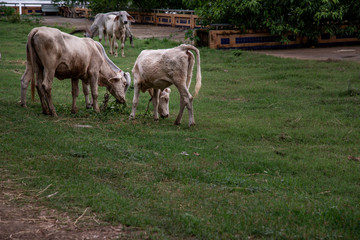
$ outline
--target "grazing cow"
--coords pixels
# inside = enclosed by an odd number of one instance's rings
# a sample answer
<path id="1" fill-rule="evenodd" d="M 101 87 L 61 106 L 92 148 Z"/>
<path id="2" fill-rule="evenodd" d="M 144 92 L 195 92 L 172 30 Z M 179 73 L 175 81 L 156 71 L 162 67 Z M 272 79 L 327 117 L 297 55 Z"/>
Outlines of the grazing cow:
<path id="1" fill-rule="evenodd" d="M 180 94 L 180 110 L 175 122 L 176 125 L 180 124 L 185 106 L 188 110 L 189 114 L 189 126 L 194 125 L 195 123 L 192 104 L 193 98 L 189 91 L 195 59 L 193 54 L 190 50 L 196 51 L 197 59 L 197 72 L 195 90 L 195 97 L 197 94 L 201 87 L 200 53 L 198 49 L 191 45 L 182 44 L 182 45 L 171 49 L 151 50 L 143 50 L 138 57 L 132 70 L 134 78 L 134 93 L 132 111 L 130 115 L 130 119 L 135 119 L 136 108 L 138 103 L 140 89 L 143 92 L 150 88 L 154 88 L 154 95 L 158 94 L 157 91 L 163 90 L 173 84 L 176 86 Z M 154 120 L 158 120 L 158 115 L 157 111 L 154 111 Z M 155 108 L 156 110 L 159 102 L 155 102 Z"/>
<path id="2" fill-rule="evenodd" d="M 169 115 L 169 103 L 171 90 L 170 88 L 166 88 L 162 91 L 157 91 L 157 96 L 154 96 L 154 90 L 153 88 L 149 88 L 148 91 L 151 97 L 149 101 L 149 103 L 152 102 L 154 107 L 154 116 L 156 110 L 160 116 L 163 118 L 167 118 Z M 156 106 L 158 102 L 158 109 L 156 109 Z"/>
<path id="3" fill-rule="evenodd" d="M 130 22 L 135 22 L 135 20 L 125 11 L 121 11 L 119 12 L 100 13 L 95 16 L 95 19 L 93 23 L 90 28 L 81 29 L 77 29 L 70 33 L 71 34 L 77 33 L 80 32 L 84 32 L 86 37 L 92 38 L 98 35 L 99 35 L 99 41 L 101 42 L 103 38 L 107 37 L 106 21 L 109 15 L 116 15 L 121 12 L 124 12 L 125 12 L 127 17 L 131 18 L 126 25 L 126 35 L 130 40 L 131 46 L 133 46 L 133 35 L 131 31 L 130 24 Z M 108 30 L 110 30 L 112 35 L 113 30 L 112 28 Z M 105 43 L 106 43 L 106 39 L 104 39 Z M 107 40 L 110 42 L 110 39 Z"/>
<path id="4" fill-rule="evenodd" d="M 129 75 L 122 72 L 107 56 L 104 49 L 100 43 L 88 38 L 80 38 L 62 32 L 55 28 L 39 27 L 34 29 L 28 34 L 27 49 L 27 58 L 26 69 L 21 80 L 21 105 L 26 107 L 26 90 L 30 81 L 32 82 L 32 97 L 34 94 L 34 73 L 36 76 L 36 85 L 44 114 L 50 114 L 53 116 L 57 116 L 52 100 L 51 91 L 54 76 L 61 80 L 67 78 L 71 78 L 72 82 L 72 93 L 73 99 L 72 112 L 77 112 L 76 99 L 78 95 L 78 79 L 81 79 L 86 85 L 90 85 L 93 102 L 93 107 L 96 112 L 99 112 L 99 107 L 97 102 L 98 94 L 98 84 L 104 85 L 119 102 L 125 103 L 125 92 L 130 84 Z"/>

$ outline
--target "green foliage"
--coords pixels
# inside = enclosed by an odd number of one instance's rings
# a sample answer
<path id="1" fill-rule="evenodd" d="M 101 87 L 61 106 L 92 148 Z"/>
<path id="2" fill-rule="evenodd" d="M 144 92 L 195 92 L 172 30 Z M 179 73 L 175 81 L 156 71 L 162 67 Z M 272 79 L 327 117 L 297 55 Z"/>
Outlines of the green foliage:
<path id="1" fill-rule="evenodd" d="M 290 32 L 308 37 L 314 40 L 324 32 L 332 34 L 352 34 L 359 30 L 360 22 L 360 1 L 344 0 L 345 1 L 334 0 L 303 0 L 299 1 L 287 0 L 235 0 L 233 1 L 219 0 L 213 1 L 205 1 L 202 6 L 197 9 L 197 13 L 205 19 L 205 24 L 214 23 L 229 23 L 234 25 L 243 30 L 249 29 L 258 30 L 269 30 L 271 34 L 278 35 L 284 35 Z"/>
<path id="2" fill-rule="evenodd" d="M 194 34 L 194 30 L 190 29 L 186 31 L 185 34 L 185 40 L 189 40 L 191 44 L 192 43 L 195 41 L 199 41 L 200 39 L 199 37 Z"/>
<path id="3" fill-rule="evenodd" d="M 6 5 L 1 6 L 2 2 L 0 2 L 0 13 L 4 14 L 4 16 L 10 16 L 15 14 L 15 9 L 11 7 L 5 6 Z"/>
<path id="4" fill-rule="evenodd" d="M 201 48 L 202 87 L 198 97 L 193 99 L 196 126 L 188 128 L 186 110 L 182 124 L 174 127 L 173 123 L 179 110 L 179 92 L 172 86 L 169 118 L 154 122 L 151 115 L 144 115 L 150 95 L 140 93 L 137 120 L 128 121 L 134 89 L 127 93 L 127 106 L 116 106 L 111 98 L 105 111 L 98 114 L 86 109 L 83 95 L 80 90 L 78 101 L 79 114 L 71 114 L 71 80 L 53 80 L 52 96 L 59 118 L 42 115 L 39 100 L 32 102 L 28 93 L 28 109 L 19 106 L 21 76 L 25 69 L 27 33 L 36 25 L 26 23 L 18 24 L 1 22 L 0 29 L 0 42 L 2 59 L 0 63 L 0 159 L 2 172 L 0 179 L 16 181 L 31 194 L 36 194 L 36 204 L 44 204 L 70 213 L 76 220 L 88 207 L 92 217 L 109 224 L 122 224 L 144 229 L 152 239 L 297 239 L 360 239 L 360 164 L 357 160 L 360 156 L 360 96 L 356 94 L 342 94 L 345 90 L 360 89 L 359 63 L 346 61 L 304 61 L 278 58 L 244 51 L 223 51 Z M 130 71 L 141 50 L 173 47 L 179 44 L 165 39 L 134 39 L 135 48 L 125 47 L 126 58 L 109 57 L 124 71 Z M 103 103 L 104 88 L 99 86 L 99 104 Z M 194 72 L 190 92 L 194 89 Z M 92 127 L 82 129 L 79 125 L 88 125 Z M 45 197 L 56 192 L 52 197 Z"/>

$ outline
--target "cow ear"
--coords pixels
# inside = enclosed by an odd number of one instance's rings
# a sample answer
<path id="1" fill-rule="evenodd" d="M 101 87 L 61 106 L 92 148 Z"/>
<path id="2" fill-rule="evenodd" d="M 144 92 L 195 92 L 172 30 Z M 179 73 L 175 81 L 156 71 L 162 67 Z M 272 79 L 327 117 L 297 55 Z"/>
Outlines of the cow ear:
<path id="1" fill-rule="evenodd" d="M 169 88 L 165 88 L 164 90 L 169 93 L 171 93 L 171 89 Z"/>
<path id="2" fill-rule="evenodd" d="M 128 14 L 127 17 L 128 21 L 132 22 L 133 24 L 135 21 L 135 20 L 132 16 Z"/>
<path id="3" fill-rule="evenodd" d="M 117 15 L 114 20 L 114 21 L 118 21 L 119 20 L 119 16 Z"/>
<path id="4" fill-rule="evenodd" d="M 120 81 L 120 79 L 116 77 L 109 79 L 109 82 L 114 84 L 115 83 L 119 81 Z"/>

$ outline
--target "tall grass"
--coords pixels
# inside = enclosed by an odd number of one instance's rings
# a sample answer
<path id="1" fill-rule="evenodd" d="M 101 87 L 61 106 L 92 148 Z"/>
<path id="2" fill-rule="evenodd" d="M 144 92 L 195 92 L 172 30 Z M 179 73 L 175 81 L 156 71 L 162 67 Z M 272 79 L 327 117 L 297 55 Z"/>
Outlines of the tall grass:
<path id="1" fill-rule="evenodd" d="M 27 35 L 33 25 L 0 23 L 0 50 L 2 57 L 0 64 L 0 145 L 1 166 L 28 189 L 39 191 L 52 184 L 42 195 L 41 202 L 68 212 L 81 214 L 87 206 L 102 220 L 111 224 L 121 223 L 142 228 L 154 238 L 189 238 L 202 239 L 287 238 L 353 239 L 360 238 L 360 163 L 354 160 L 360 157 L 360 95 L 349 93 L 349 86 L 353 89 L 360 89 L 359 63 L 342 61 L 304 61 L 278 58 L 250 52 L 237 51 L 220 51 L 201 48 L 203 85 L 194 103 L 196 127 L 187 127 L 187 112 L 180 126 L 173 126 L 179 107 L 179 95 L 174 87 L 171 95 L 169 119 L 153 122 L 151 115 L 145 115 L 148 94 L 141 94 L 136 121 L 128 121 L 133 93 L 133 88 L 127 95 L 128 106 L 118 111 L 110 108 L 99 114 L 85 108 L 84 100 L 81 93 L 78 100 L 79 114 L 71 114 L 71 84 L 69 80 L 60 81 L 55 78 L 52 93 L 59 118 L 53 118 L 42 115 L 39 101 L 31 102 L 28 96 L 28 109 L 19 107 L 20 78 L 25 68 L 25 47 Z M 126 45 L 124 58 L 111 58 L 123 71 L 130 71 L 141 50 L 173 47 L 178 44 L 167 40 L 148 39 L 135 41 L 135 48 Z M 76 125 L 91 125 L 91 128 L 80 128 Z M 57 192 L 51 199 L 44 197 Z M 100 97 L 106 89 L 100 88 Z"/>

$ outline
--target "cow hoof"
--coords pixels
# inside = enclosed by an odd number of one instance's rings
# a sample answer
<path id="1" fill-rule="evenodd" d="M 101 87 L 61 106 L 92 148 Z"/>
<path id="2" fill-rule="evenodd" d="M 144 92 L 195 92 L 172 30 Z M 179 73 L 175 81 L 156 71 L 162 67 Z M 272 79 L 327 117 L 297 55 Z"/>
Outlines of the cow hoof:
<path id="1" fill-rule="evenodd" d="M 156 122 L 159 122 L 159 119 L 158 118 L 153 120 Z"/>
<path id="2" fill-rule="evenodd" d="M 174 124 L 175 125 L 180 125 L 180 122 L 175 121 Z"/>
<path id="3" fill-rule="evenodd" d="M 194 126 L 195 126 L 195 123 L 189 123 L 189 127 Z"/>
<path id="4" fill-rule="evenodd" d="M 129 118 L 129 120 L 135 120 L 135 116 L 134 115 L 130 115 Z"/>
<path id="5" fill-rule="evenodd" d="M 27 108 L 27 105 L 25 104 L 21 104 L 21 107 Z"/>
<path id="6" fill-rule="evenodd" d="M 73 114 L 75 114 L 79 111 L 76 109 L 72 109 L 71 112 Z"/>

